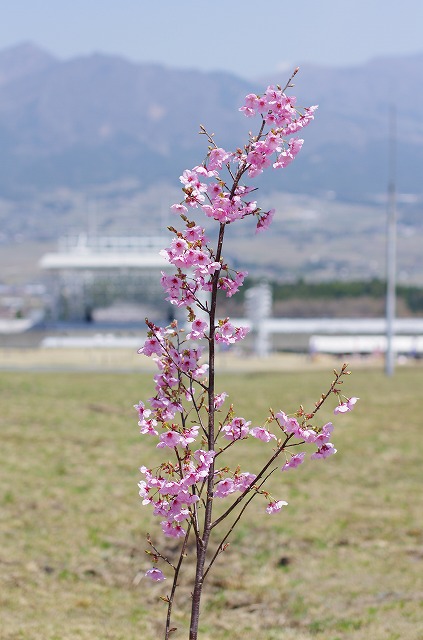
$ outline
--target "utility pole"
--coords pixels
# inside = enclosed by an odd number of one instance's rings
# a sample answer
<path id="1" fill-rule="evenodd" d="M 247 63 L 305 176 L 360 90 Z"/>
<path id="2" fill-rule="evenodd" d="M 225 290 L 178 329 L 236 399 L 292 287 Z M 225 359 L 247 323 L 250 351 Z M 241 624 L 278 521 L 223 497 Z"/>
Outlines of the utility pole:
<path id="1" fill-rule="evenodd" d="M 396 222 L 397 215 L 396 210 L 396 111 L 394 106 L 391 106 L 390 112 L 389 131 L 389 163 L 387 209 L 386 259 L 386 280 L 387 284 L 386 295 L 386 339 L 385 372 L 388 377 L 394 374 L 395 363 L 394 338 L 395 332 L 394 328 L 396 309 Z"/>

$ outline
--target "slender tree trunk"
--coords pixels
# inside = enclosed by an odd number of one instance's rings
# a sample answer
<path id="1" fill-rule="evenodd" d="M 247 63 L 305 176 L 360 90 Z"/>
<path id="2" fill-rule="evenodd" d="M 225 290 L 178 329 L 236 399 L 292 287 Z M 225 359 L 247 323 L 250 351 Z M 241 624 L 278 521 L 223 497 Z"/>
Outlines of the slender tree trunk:
<path id="1" fill-rule="evenodd" d="M 198 636 L 198 631 L 201 599 L 203 584 L 203 577 L 206 554 L 206 548 L 204 545 L 203 541 L 197 541 L 197 562 L 195 579 L 194 590 L 192 596 L 192 605 L 190 627 L 189 640 L 197 640 Z"/>
<path id="2" fill-rule="evenodd" d="M 189 640 L 197 640 L 201 599 L 204 577 L 204 569 L 211 530 L 213 501 L 214 477 L 214 461 L 209 470 L 207 481 L 207 495 L 206 499 L 203 532 L 197 536 L 197 561 L 194 587 L 192 595 L 192 605 Z M 210 303 L 209 320 L 209 362 L 208 405 L 208 451 L 215 451 L 215 432 L 214 423 L 215 411 L 214 404 L 215 382 L 215 332 L 216 310 L 219 271 L 214 274 Z M 215 260 L 219 261 L 221 257 L 225 225 L 221 223 L 219 233 Z"/>

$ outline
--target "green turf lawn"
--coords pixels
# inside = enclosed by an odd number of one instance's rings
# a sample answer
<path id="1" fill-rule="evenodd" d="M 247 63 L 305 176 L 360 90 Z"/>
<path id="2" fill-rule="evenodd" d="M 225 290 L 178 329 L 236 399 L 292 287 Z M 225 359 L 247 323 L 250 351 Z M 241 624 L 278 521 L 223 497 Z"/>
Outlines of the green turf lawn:
<path id="1" fill-rule="evenodd" d="M 234 535 L 231 546 L 219 560 L 206 587 L 200 634 L 201 640 L 305 640 L 417 640 L 423 638 L 423 529 L 422 488 L 423 369 L 403 368 L 390 380 L 377 371 L 355 371 L 346 383 L 346 391 L 361 398 L 354 412 L 337 418 L 333 441 L 339 453 L 326 461 L 309 461 L 297 470 L 272 475 L 272 489 L 276 497 L 290 502 L 280 513 L 269 517 L 258 499 Z M 147 438 L 139 437 L 134 403 L 152 394 L 151 376 L 128 374 L 1 373 L 0 378 L 0 640 L 154 640 L 162 638 L 165 605 L 158 598 L 166 594 L 170 581 L 156 585 L 136 576 L 151 566 L 144 552 L 147 531 L 160 543 L 159 526 L 147 508 L 140 506 L 137 490 L 140 464 L 151 465 L 157 453 Z M 300 403 L 311 407 L 333 377 L 330 372 L 228 375 L 219 379 L 217 391 L 227 390 L 238 414 L 260 424 L 270 407 L 292 413 Z M 176 609 L 174 638 L 187 639 L 190 585 L 182 578 Z M 253 471 L 269 447 L 257 441 L 241 443 L 243 469 Z M 170 555 L 175 552 L 173 539 L 162 547 Z M 186 577 L 193 573 L 188 563 Z M 330 417 L 329 407 L 322 417 Z"/>

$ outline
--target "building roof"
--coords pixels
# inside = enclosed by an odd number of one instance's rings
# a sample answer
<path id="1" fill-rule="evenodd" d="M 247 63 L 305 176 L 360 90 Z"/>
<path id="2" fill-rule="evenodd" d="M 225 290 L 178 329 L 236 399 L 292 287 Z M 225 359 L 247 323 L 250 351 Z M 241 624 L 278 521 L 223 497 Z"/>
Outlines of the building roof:
<path id="1" fill-rule="evenodd" d="M 46 270 L 113 269 L 136 269 L 141 270 L 174 268 L 169 263 L 160 253 L 160 249 L 166 246 L 167 240 L 160 237 L 88 237 L 84 235 L 62 238 L 59 242 L 59 251 L 45 254 L 40 261 L 41 268 Z"/>

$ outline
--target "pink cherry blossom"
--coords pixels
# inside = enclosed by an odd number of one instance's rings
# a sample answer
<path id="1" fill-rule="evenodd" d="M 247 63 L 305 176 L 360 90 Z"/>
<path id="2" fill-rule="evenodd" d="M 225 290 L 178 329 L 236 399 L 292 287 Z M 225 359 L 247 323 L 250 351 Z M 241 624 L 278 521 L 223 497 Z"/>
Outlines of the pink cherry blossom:
<path id="1" fill-rule="evenodd" d="M 223 437 L 228 440 L 232 441 L 242 439 L 248 437 L 249 433 L 249 426 L 251 423 L 249 420 L 248 422 L 243 418 L 236 417 L 228 424 L 223 426 L 222 429 Z"/>
<path id="2" fill-rule="evenodd" d="M 219 286 L 222 290 L 226 291 L 226 296 L 231 297 L 237 292 L 242 285 L 246 276 L 248 275 L 248 271 L 237 271 L 233 277 L 221 277 L 219 280 Z"/>
<path id="3" fill-rule="evenodd" d="M 198 424 L 197 426 L 192 426 L 191 428 L 183 430 L 181 434 L 180 435 L 180 442 L 181 446 L 186 447 L 193 443 L 196 439 L 198 435 L 199 428 Z"/>
<path id="4" fill-rule="evenodd" d="M 291 456 L 290 460 L 285 463 L 281 469 L 283 471 L 284 471 L 298 467 L 299 465 L 303 463 L 305 456 L 305 452 L 301 452 Z"/>
<path id="5" fill-rule="evenodd" d="M 160 435 L 160 443 L 156 446 L 159 448 L 168 447 L 173 448 L 181 444 L 181 438 L 180 434 L 174 431 L 170 430 Z"/>
<path id="6" fill-rule="evenodd" d="M 171 210 L 175 213 L 181 214 L 185 214 L 189 211 L 188 210 L 184 205 L 175 203 L 171 206 Z"/>
<path id="7" fill-rule="evenodd" d="M 162 530 L 165 536 L 170 537 L 178 538 L 184 536 L 186 532 L 181 525 L 165 520 L 161 522 Z"/>
<path id="8" fill-rule="evenodd" d="M 193 457 L 199 462 L 195 471 L 198 479 L 206 477 L 213 461 L 216 452 L 212 450 L 208 451 L 200 450 L 194 451 Z"/>
<path id="9" fill-rule="evenodd" d="M 238 110 L 244 113 L 248 117 L 255 116 L 259 106 L 259 98 L 256 94 L 250 93 L 245 98 L 244 105 Z"/>
<path id="10" fill-rule="evenodd" d="M 197 225 L 194 225 L 189 227 L 184 231 L 183 236 L 187 241 L 193 243 L 197 242 L 203 245 L 207 240 L 205 234 L 205 230 L 201 227 Z"/>
<path id="11" fill-rule="evenodd" d="M 260 214 L 259 217 L 256 228 L 256 232 L 260 232 L 265 230 L 269 228 L 272 222 L 275 213 L 275 209 L 272 209 L 268 211 Z"/>
<path id="12" fill-rule="evenodd" d="M 207 165 L 209 170 L 221 169 L 223 164 L 227 162 L 232 156 L 232 154 L 227 152 L 221 148 L 216 148 L 211 150 L 209 156 Z"/>
<path id="13" fill-rule="evenodd" d="M 316 451 L 316 452 L 311 455 L 311 459 L 323 459 L 328 457 L 336 453 L 338 451 L 337 450 L 332 443 L 328 442 L 324 444 Z"/>
<path id="14" fill-rule="evenodd" d="M 157 426 L 157 422 L 155 419 L 151 419 L 143 420 L 145 419 L 138 421 L 138 425 L 142 428 L 140 428 L 140 433 L 142 434 L 146 434 L 153 435 L 157 436 L 158 434 L 157 430 L 154 428 Z"/>
<path id="15" fill-rule="evenodd" d="M 321 432 L 316 436 L 315 443 L 319 445 L 325 443 L 329 441 L 333 430 L 333 424 L 330 422 L 326 424 L 321 428 Z"/>
<path id="16" fill-rule="evenodd" d="M 150 502 L 149 495 L 148 497 L 149 488 L 146 482 L 144 481 L 139 481 L 138 484 L 140 497 L 147 499 L 147 500 L 146 504 Z"/>
<path id="17" fill-rule="evenodd" d="M 199 192 L 206 191 L 206 185 L 199 180 L 197 168 L 193 170 L 185 170 L 180 178 L 181 183 L 186 187 L 190 187 L 195 190 Z"/>
<path id="18" fill-rule="evenodd" d="M 359 399 L 359 398 L 355 397 L 351 397 L 345 402 L 338 405 L 334 410 L 334 414 L 346 413 L 347 412 L 353 410 L 354 406 Z"/>
<path id="19" fill-rule="evenodd" d="M 245 335 L 248 333 L 249 329 L 248 327 L 236 327 L 227 319 L 223 320 L 225 321 L 219 321 L 219 324 L 215 332 L 215 341 L 218 343 L 223 343 L 228 345 L 233 344 L 240 340 L 244 339 Z"/>
<path id="20" fill-rule="evenodd" d="M 156 567 L 154 567 L 150 569 L 145 573 L 145 576 L 152 580 L 156 582 L 160 582 L 166 579 L 162 571 Z"/>
<path id="21" fill-rule="evenodd" d="M 246 490 L 254 482 L 256 475 L 248 472 L 244 472 L 237 476 L 235 476 L 233 480 L 235 489 L 242 492 Z"/>
<path id="22" fill-rule="evenodd" d="M 227 396 L 229 395 L 225 392 L 223 392 L 219 394 L 215 394 L 214 399 L 214 407 L 215 409 L 219 409 L 223 404 Z"/>
<path id="23" fill-rule="evenodd" d="M 145 356 L 150 356 L 154 354 L 161 355 L 162 351 L 162 347 L 160 343 L 156 337 L 152 337 L 147 339 L 144 344 L 142 348 L 138 349 L 137 353 L 147 355 Z"/>
<path id="24" fill-rule="evenodd" d="M 271 514 L 276 513 L 281 510 L 282 507 L 288 505 L 288 502 L 280 500 L 281 501 L 271 501 L 268 505 L 266 509 L 267 513 Z"/>
<path id="25" fill-rule="evenodd" d="M 265 442 L 269 442 L 272 438 L 276 440 L 276 436 L 263 427 L 258 426 L 260 427 L 254 427 L 254 428 L 250 430 L 250 435 Z"/>
<path id="26" fill-rule="evenodd" d="M 187 339 L 194 339 L 203 337 L 208 328 L 208 323 L 204 321 L 197 317 L 191 324 L 191 331 L 187 335 Z"/>
<path id="27" fill-rule="evenodd" d="M 298 434 L 300 426 L 296 418 L 287 416 L 282 410 L 275 414 L 275 415 L 280 425 L 287 434 Z"/>
<path id="28" fill-rule="evenodd" d="M 225 479 L 218 482 L 214 490 L 214 496 L 220 498 L 226 497 L 226 496 L 235 491 L 235 486 L 234 482 L 230 477 Z"/>
<path id="29" fill-rule="evenodd" d="M 151 410 L 145 408 L 145 404 L 141 401 L 139 403 L 134 405 L 134 407 L 138 412 L 140 419 L 144 418 L 148 418 L 151 414 Z"/>
<path id="30" fill-rule="evenodd" d="M 307 443 L 313 443 L 316 441 L 317 435 L 316 431 L 312 429 L 300 427 L 296 433 L 296 436 Z"/>
<path id="31" fill-rule="evenodd" d="M 179 483 L 174 481 L 169 481 L 167 482 L 163 482 L 163 483 L 159 489 L 159 492 L 163 494 L 164 495 L 172 496 L 178 495 L 181 491 L 181 487 Z"/>

